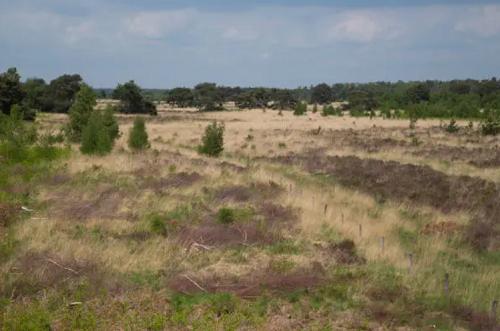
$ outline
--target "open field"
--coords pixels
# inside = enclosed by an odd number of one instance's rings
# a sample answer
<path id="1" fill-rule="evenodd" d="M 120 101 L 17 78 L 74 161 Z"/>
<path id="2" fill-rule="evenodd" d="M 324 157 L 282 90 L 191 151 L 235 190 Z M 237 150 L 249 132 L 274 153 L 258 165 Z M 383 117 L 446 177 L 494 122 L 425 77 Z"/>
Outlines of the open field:
<path id="1" fill-rule="evenodd" d="M 492 307 L 500 297 L 500 137 L 483 137 L 459 121 L 461 130 L 453 135 L 440 128 L 440 120 L 419 120 L 415 129 L 409 129 L 409 121 L 330 116 L 322 117 L 319 113 L 296 117 L 290 112 L 251 110 L 228 112 L 161 111 L 157 117 L 147 117 L 146 125 L 152 148 L 139 154 L 128 151 L 127 140 L 134 116 L 118 115 L 121 135 L 111 154 L 101 157 L 83 156 L 77 146 L 46 175 L 28 187 L 11 187 L 30 195 L 30 212 L 24 212 L 22 219 L 0 233 L 3 237 L 0 259 L 0 324 L 6 330 L 29 326 L 34 330 L 356 330 L 499 330 Z M 206 126 L 213 120 L 225 123 L 224 152 L 221 158 L 208 158 L 195 152 Z M 66 115 L 41 115 L 36 118 L 41 130 L 56 131 L 67 121 Z"/>

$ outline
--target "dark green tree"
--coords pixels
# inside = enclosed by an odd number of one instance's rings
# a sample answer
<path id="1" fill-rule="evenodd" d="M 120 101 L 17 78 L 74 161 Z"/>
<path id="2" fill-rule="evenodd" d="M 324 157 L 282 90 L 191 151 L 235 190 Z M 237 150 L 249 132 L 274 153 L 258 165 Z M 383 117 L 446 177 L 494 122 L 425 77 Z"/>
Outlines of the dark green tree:
<path id="1" fill-rule="evenodd" d="M 190 107 L 194 105 L 194 97 L 193 92 L 190 88 L 178 87 L 180 88 L 175 88 L 167 92 L 166 101 L 170 104 L 175 105 L 182 108 L 185 107 Z"/>
<path id="2" fill-rule="evenodd" d="M 217 111 L 223 109 L 223 100 L 222 96 L 215 83 L 202 83 L 195 86 L 194 91 L 194 102 L 195 106 L 199 108 L 200 111 Z"/>
<path id="3" fill-rule="evenodd" d="M 81 76 L 77 74 L 71 75 L 65 74 L 51 81 L 45 90 L 43 101 L 42 111 L 58 113 L 67 113 L 74 101 L 77 93 L 79 91 L 82 80 Z"/>
<path id="4" fill-rule="evenodd" d="M 145 122 L 144 118 L 140 117 L 136 117 L 133 126 L 130 131 L 129 135 L 128 144 L 129 148 L 136 151 L 145 149 L 150 147 L 148 139 L 148 135 L 146 131 Z"/>
<path id="5" fill-rule="evenodd" d="M 331 103 L 333 100 L 333 93 L 332 89 L 329 85 L 325 83 L 320 83 L 322 84 L 317 85 L 312 89 L 311 100 L 312 103 L 324 104 Z"/>
<path id="6" fill-rule="evenodd" d="M 24 103 L 27 107 L 40 111 L 41 111 L 43 107 L 44 96 L 46 92 L 47 86 L 46 82 L 42 79 L 38 78 L 31 78 L 26 80 L 26 81 L 23 85 L 23 89 L 25 94 Z"/>
<path id="7" fill-rule="evenodd" d="M 409 87 L 406 94 L 409 102 L 414 104 L 419 103 L 423 101 L 429 101 L 430 97 L 430 89 L 428 85 L 424 83 L 419 83 Z"/>
<path id="8" fill-rule="evenodd" d="M 118 84 L 112 95 L 114 99 L 117 99 L 121 101 L 121 104 L 118 110 L 122 113 L 131 114 L 145 114 L 156 115 L 157 113 L 156 108 L 152 102 L 145 100 L 140 87 L 132 80 L 124 84 Z"/>
<path id="9" fill-rule="evenodd" d="M 13 105 L 21 103 L 23 99 L 25 94 L 23 90 L 22 85 L 20 81 L 20 76 L 17 72 L 16 68 L 10 68 L 5 72 L 0 75 L 0 111 L 4 114 L 10 114 L 11 108 Z"/>

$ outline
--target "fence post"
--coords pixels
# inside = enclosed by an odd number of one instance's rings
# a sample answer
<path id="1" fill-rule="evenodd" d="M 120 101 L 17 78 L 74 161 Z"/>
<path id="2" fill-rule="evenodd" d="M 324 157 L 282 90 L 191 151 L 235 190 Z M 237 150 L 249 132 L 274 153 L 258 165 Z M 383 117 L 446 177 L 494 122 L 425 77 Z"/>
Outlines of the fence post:
<path id="1" fill-rule="evenodd" d="M 496 316 L 498 304 L 498 302 L 497 300 L 493 300 L 491 306 L 491 319 L 495 322 L 497 321 Z"/>
<path id="2" fill-rule="evenodd" d="M 328 208 L 328 204 L 325 204 L 324 209 L 324 214 L 326 215 L 327 210 Z"/>
<path id="3" fill-rule="evenodd" d="M 447 273 L 445 273 L 444 282 L 444 290 L 445 296 L 448 296 L 449 294 L 449 274 Z"/>
<path id="4" fill-rule="evenodd" d="M 359 224 L 359 237 L 362 237 L 362 224 Z"/>
<path id="5" fill-rule="evenodd" d="M 411 253 L 408 254 L 409 264 L 409 271 L 410 275 L 412 273 L 413 265 L 413 254 Z"/>

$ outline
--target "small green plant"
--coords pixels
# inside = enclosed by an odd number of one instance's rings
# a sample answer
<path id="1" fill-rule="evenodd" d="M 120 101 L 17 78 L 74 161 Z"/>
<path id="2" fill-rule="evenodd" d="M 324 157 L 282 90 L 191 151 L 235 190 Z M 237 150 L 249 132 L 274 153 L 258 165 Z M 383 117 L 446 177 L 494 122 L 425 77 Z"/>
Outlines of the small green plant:
<path id="1" fill-rule="evenodd" d="M 144 118 L 140 117 L 136 117 L 133 126 L 130 131 L 128 143 L 129 148 L 136 151 L 146 149 L 150 147 L 150 144 L 148 140 L 148 135 L 146 131 Z"/>
<path id="2" fill-rule="evenodd" d="M 217 221 L 222 224 L 230 224 L 235 222 L 236 218 L 235 212 L 233 209 L 224 207 L 225 208 L 220 208 L 217 213 Z"/>
<path id="3" fill-rule="evenodd" d="M 500 134 L 500 120 L 499 116 L 495 117 L 491 115 L 490 115 L 481 123 L 480 128 L 482 134 L 485 135 L 496 135 Z"/>
<path id="4" fill-rule="evenodd" d="M 287 147 L 286 143 L 282 142 L 280 142 L 279 144 L 278 142 L 278 147 L 282 149 L 286 148 Z"/>
<path id="5" fill-rule="evenodd" d="M 254 140 L 254 136 L 250 134 L 249 133 L 245 139 L 247 141 L 253 141 Z"/>
<path id="6" fill-rule="evenodd" d="M 93 111 L 89 118 L 88 122 L 83 131 L 82 136 L 82 142 L 80 147 L 80 151 L 84 154 L 95 155 L 104 155 L 109 154 L 112 150 L 114 141 L 111 136 L 106 126 L 104 125 L 102 113 L 99 111 Z"/>
<path id="7" fill-rule="evenodd" d="M 152 214 L 148 216 L 148 218 L 149 228 L 151 232 L 159 235 L 166 236 L 167 234 L 167 228 L 164 216 L 159 214 Z"/>
<path id="8" fill-rule="evenodd" d="M 223 146 L 224 142 L 223 139 L 225 127 L 223 123 L 220 124 L 214 121 L 214 122 L 206 127 L 204 135 L 202 138 L 202 144 L 198 146 L 198 153 L 203 154 L 213 157 L 218 157 L 222 152 L 224 148 Z"/>
<path id="9" fill-rule="evenodd" d="M 295 107 L 294 110 L 293 114 L 297 116 L 305 115 L 307 111 L 307 104 L 302 102 L 298 102 Z"/>
<path id="10" fill-rule="evenodd" d="M 455 119 L 451 119 L 449 124 L 445 127 L 445 131 L 449 133 L 455 133 L 459 131 L 459 127 L 458 126 L 456 123 Z"/>
<path id="11" fill-rule="evenodd" d="M 331 116 L 340 115 L 340 110 L 336 110 L 332 105 L 327 105 L 322 108 L 321 116 Z"/>

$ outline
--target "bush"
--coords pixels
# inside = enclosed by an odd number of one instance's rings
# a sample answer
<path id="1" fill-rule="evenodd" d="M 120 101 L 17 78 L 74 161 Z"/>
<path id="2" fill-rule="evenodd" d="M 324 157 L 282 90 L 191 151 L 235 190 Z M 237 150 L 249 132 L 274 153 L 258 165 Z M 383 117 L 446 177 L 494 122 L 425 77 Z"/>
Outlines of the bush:
<path id="1" fill-rule="evenodd" d="M 142 150 L 150 147 L 148 139 L 148 135 L 146 131 L 144 118 L 136 117 L 134 121 L 133 127 L 131 128 L 129 136 L 128 145 L 132 150 Z"/>
<path id="2" fill-rule="evenodd" d="M 229 224 L 234 223 L 236 216 L 235 218 L 235 213 L 233 209 L 227 208 L 222 208 L 218 210 L 217 217 L 217 221 L 222 224 Z"/>
<path id="3" fill-rule="evenodd" d="M 103 155 L 107 154 L 111 152 L 113 147 L 113 141 L 107 127 L 104 124 L 103 117 L 100 111 L 94 111 L 90 116 L 88 122 L 83 131 L 82 136 L 82 141 L 80 149 L 83 154 L 98 155 Z"/>
<path id="4" fill-rule="evenodd" d="M 459 131 L 459 128 L 454 119 L 451 119 L 450 123 L 445 127 L 445 130 L 449 133 L 455 133 Z"/>
<path id="5" fill-rule="evenodd" d="M 102 121 L 108 132 L 112 141 L 116 139 L 120 136 L 119 127 L 118 123 L 114 115 L 115 111 L 116 110 L 112 107 L 108 107 L 103 111 L 102 116 Z"/>
<path id="6" fill-rule="evenodd" d="M 500 119 L 490 115 L 485 121 L 481 123 L 481 133 L 484 135 L 498 135 L 500 132 Z"/>
<path id="7" fill-rule="evenodd" d="M 35 143 L 37 139 L 37 135 L 36 128 L 32 125 L 30 125 L 23 121 L 23 114 L 20 107 L 14 105 L 11 110 L 10 115 L 4 115 L 0 113 L 0 154 L 9 162 L 22 162 L 27 156 L 29 147 Z"/>
<path id="8" fill-rule="evenodd" d="M 66 127 L 65 130 L 68 137 L 71 141 L 80 142 L 83 130 L 87 124 L 90 116 L 96 104 L 96 97 L 92 89 L 85 84 L 81 86 L 80 90 L 77 94 L 75 101 L 69 110 L 69 122 Z"/>
<path id="9" fill-rule="evenodd" d="M 294 110 L 293 114 L 297 116 L 305 115 L 307 111 L 307 104 L 302 102 L 298 102 L 300 103 L 297 103 L 294 109 Z"/>
<path id="10" fill-rule="evenodd" d="M 340 110 L 336 110 L 332 105 L 326 105 L 328 106 L 324 106 L 321 113 L 322 116 L 328 116 L 341 115 L 341 111 Z"/>
<path id="11" fill-rule="evenodd" d="M 219 156 L 222 152 L 224 148 L 223 147 L 223 137 L 225 128 L 223 123 L 219 124 L 217 122 L 213 122 L 213 123 L 206 127 L 204 135 L 202 138 L 202 144 L 198 146 L 198 152 L 210 156 L 215 157 Z"/>

